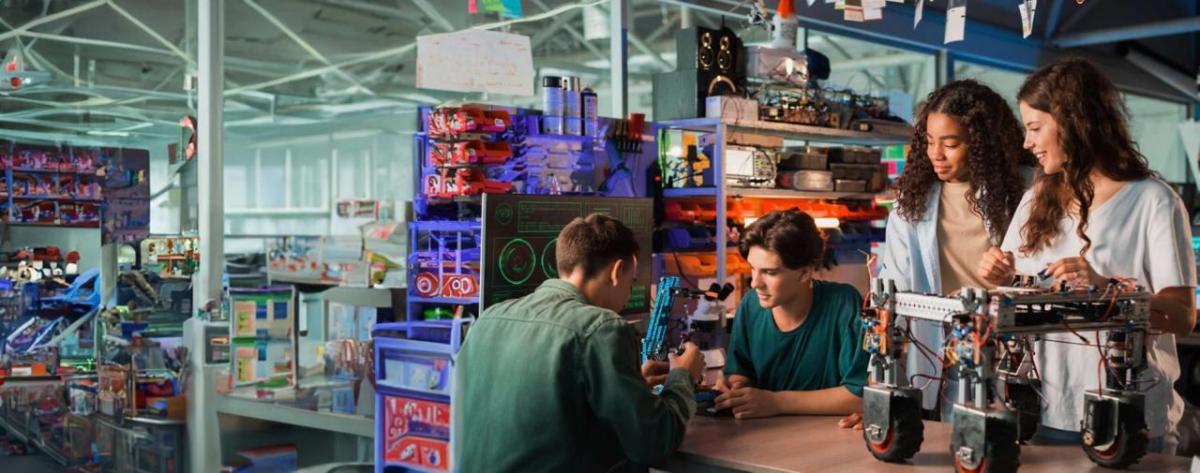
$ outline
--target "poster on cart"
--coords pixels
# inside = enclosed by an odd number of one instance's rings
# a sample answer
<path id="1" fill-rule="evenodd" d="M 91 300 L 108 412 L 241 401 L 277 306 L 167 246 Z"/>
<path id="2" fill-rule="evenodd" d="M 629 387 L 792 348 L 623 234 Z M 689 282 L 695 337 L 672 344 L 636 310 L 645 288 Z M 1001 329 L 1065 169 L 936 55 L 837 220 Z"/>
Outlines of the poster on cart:
<path id="1" fill-rule="evenodd" d="M 149 154 L 147 150 L 114 148 L 93 148 L 99 157 L 102 165 L 98 172 L 102 179 L 102 190 L 103 201 L 101 209 L 102 244 L 134 243 L 146 238 L 149 234 L 150 207 L 149 168 Z"/>

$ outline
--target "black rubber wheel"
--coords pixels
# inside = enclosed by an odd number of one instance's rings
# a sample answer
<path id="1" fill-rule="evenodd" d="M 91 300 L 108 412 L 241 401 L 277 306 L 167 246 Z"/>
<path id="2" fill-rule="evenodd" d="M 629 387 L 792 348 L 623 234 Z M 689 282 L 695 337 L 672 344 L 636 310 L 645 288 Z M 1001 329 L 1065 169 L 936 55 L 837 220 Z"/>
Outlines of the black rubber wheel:
<path id="1" fill-rule="evenodd" d="M 904 462 L 916 454 L 919 450 L 923 441 L 924 427 L 921 417 L 921 407 L 918 399 L 906 397 L 893 397 L 890 409 L 892 416 L 887 435 L 882 442 L 876 443 L 872 441 L 864 430 L 864 439 L 869 450 L 875 458 L 887 462 Z"/>
<path id="2" fill-rule="evenodd" d="M 1020 447 L 1017 440 L 1018 436 L 1017 425 L 1011 423 L 989 419 L 985 445 L 985 456 L 975 468 L 968 468 L 961 464 L 957 455 L 958 445 L 951 444 L 951 455 L 954 460 L 955 470 L 960 473 L 1016 473 L 1019 466 Z"/>
<path id="3" fill-rule="evenodd" d="M 1130 408 L 1120 410 L 1118 421 L 1118 433 L 1112 445 L 1102 450 L 1097 449 L 1087 445 L 1082 445 L 1088 457 L 1095 463 L 1106 468 L 1123 469 L 1139 461 L 1147 453 L 1149 436 L 1147 427 L 1142 413 L 1134 411 Z"/>
<path id="4" fill-rule="evenodd" d="M 1029 441 L 1035 434 L 1040 423 L 1041 409 L 1040 399 L 1037 391 L 1039 387 L 1035 384 L 1005 383 L 1006 398 L 1005 402 L 1008 408 L 1016 411 L 1018 419 L 1018 440 L 1023 443 Z"/>

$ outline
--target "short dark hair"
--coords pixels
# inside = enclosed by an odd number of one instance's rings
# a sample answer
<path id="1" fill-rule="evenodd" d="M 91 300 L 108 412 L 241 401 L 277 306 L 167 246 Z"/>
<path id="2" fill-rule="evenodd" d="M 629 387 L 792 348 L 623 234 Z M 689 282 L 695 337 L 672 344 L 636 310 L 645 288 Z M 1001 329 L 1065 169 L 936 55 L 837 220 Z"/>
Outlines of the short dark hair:
<path id="1" fill-rule="evenodd" d="M 824 250 L 824 237 L 811 216 L 797 209 L 770 212 L 747 227 L 739 243 L 739 249 L 743 258 L 747 258 L 751 247 L 759 246 L 778 255 L 786 268 L 793 269 L 815 268 L 823 264 Z"/>
<path id="2" fill-rule="evenodd" d="M 605 215 L 593 213 L 584 217 L 578 217 L 564 227 L 559 234 L 556 246 L 556 263 L 558 272 L 562 277 L 567 275 L 582 266 L 585 278 L 592 278 L 613 262 L 619 260 L 632 260 L 640 249 L 633 232 L 620 221 Z"/>

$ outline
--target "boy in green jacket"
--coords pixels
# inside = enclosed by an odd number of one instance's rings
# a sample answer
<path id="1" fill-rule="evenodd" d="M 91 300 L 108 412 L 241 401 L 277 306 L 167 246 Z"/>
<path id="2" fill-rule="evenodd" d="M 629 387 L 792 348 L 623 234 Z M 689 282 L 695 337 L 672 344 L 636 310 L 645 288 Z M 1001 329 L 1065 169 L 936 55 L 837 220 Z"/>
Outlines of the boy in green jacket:
<path id="1" fill-rule="evenodd" d="M 860 324 L 861 294 L 850 285 L 813 279 L 822 262 L 824 253 L 823 239 L 812 217 L 800 211 L 771 212 L 745 229 L 738 248 L 752 268 L 752 288 L 743 299 L 736 312 L 724 371 L 726 379 L 718 381 L 717 389 L 724 392 L 716 400 L 716 409 L 730 409 L 737 419 L 783 415 L 850 415 L 840 423 L 844 428 L 859 424 L 862 390 L 866 383 L 869 354 L 861 349 L 862 337 Z"/>
<path id="2" fill-rule="evenodd" d="M 648 362 L 639 368 L 639 335 L 617 313 L 627 304 L 636 275 L 638 246 L 633 233 L 616 219 L 594 214 L 573 221 L 560 232 L 556 247 L 559 278 L 546 281 L 533 294 L 488 308 L 470 329 L 457 360 L 456 379 L 455 470 L 467 472 L 592 471 L 600 472 L 634 470 L 663 463 L 681 443 L 687 422 L 695 411 L 693 386 L 702 376 L 703 358 L 695 344 L 687 344 L 684 353 L 670 362 Z M 661 395 L 652 394 L 651 385 L 664 384 Z"/>

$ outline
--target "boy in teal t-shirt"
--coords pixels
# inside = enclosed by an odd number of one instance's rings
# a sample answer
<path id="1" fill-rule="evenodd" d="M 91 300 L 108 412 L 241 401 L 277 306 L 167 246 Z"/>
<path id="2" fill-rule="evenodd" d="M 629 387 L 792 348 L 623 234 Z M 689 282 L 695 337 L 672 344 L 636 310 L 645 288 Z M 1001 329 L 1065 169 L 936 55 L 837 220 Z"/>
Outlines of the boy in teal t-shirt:
<path id="1" fill-rule="evenodd" d="M 748 227 L 738 248 L 752 268 L 752 290 L 743 299 L 736 313 L 724 371 L 726 378 L 718 382 L 717 389 L 724 392 L 716 400 L 716 409 L 730 408 L 735 417 L 748 418 L 781 415 L 850 415 L 840 423 L 844 427 L 856 426 L 861 408 L 862 389 L 866 383 L 869 354 L 861 349 L 862 337 L 859 315 L 863 298 L 853 286 L 839 283 L 814 280 L 813 275 L 823 261 L 824 245 L 821 235 L 812 218 L 802 211 L 772 212 Z"/>

